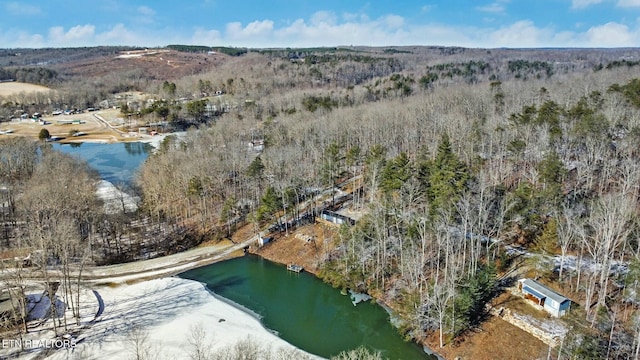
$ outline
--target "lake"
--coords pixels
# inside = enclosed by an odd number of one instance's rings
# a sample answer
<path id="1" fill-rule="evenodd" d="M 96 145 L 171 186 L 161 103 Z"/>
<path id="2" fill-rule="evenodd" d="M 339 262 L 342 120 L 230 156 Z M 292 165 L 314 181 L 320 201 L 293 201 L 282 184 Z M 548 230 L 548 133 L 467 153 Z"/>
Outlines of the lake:
<path id="1" fill-rule="evenodd" d="M 362 345 L 382 353 L 383 357 L 391 359 L 436 359 L 425 353 L 417 344 L 403 341 L 396 329 L 391 325 L 388 313 L 380 306 L 371 302 L 364 302 L 354 306 L 349 297 L 307 273 L 298 274 L 287 271 L 286 267 L 254 256 L 243 257 L 214 264 L 182 273 L 181 277 L 205 283 L 215 293 L 236 303 L 257 314 L 265 327 L 274 331 L 282 338 L 300 349 L 327 358 Z M 102 178 L 114 184 L 122 183 L 131 184 L 137 171 L 153 150 L 150 144 L 130 142 L 109 144 L 100 143 L 54 144 L 54 148 L 65 153 L 78 156 L 99 172 Z"/>
<path id="2" fill-rule="evenodd" d="M 144 162 L 152 151 L 153 147 L 147 143 L 133 142 L 112 143 L 114 144 L 96 143 L 84 143 L 62 144 L 56 143 L 52 145 L 54 149 L 79 157 L 88 162 L 90 166 L 99 172 L 101 178 L 114 184 L 123 183 L 128 185 L 132 185 L 136 172 Z"/>
<path id="3" fill-rule="evenodd" d="M 253 255 L 242 257 L 191 270 L 178 276 L 205 283 L 211 291 L 240 305 L 256 313 L 261 319 L 264 326 L 274 331 L 283 339 L 295 346 L 308 352 L 327 358 L 337 355 L 341 352 L 364 345 L 370 349 L 380 351 L 385 359 L 436 359 L 425 353 L 421 347 L 414 343 L 404 341 L 390 322 L 390 316 L 381 306 L 370 301 L 363 302 L 354 307 L 349 296 L 345 295 L 311 275 L 303 272 L 299 274 L 288 271 L 284 265 L 277 264 Z"/>

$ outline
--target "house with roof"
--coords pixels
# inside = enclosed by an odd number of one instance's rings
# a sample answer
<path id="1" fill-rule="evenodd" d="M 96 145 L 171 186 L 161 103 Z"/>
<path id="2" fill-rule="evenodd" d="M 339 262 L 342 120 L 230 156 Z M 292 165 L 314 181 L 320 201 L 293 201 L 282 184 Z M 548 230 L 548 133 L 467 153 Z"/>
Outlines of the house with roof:
<path id="1" fill-rule="evenodd" d="M 320 215 L 320 219 L 326 222 L 337 225 L 347 224 L 350 225 L 354 225 L 356 221 L 351 218 L 335 212 L 327 210 L 323 210 Z"/>
<path id="2" fill-rule="evenodd" d="M 518 288 L 523 294 L 524 298 L 532 302 L 555 317 L 560 317 L 566 314 L 566 313 L 570 308 L 571 300 L 558 293 L 544 285 L 532 279 L 522 279 L 518 281 Z"/>

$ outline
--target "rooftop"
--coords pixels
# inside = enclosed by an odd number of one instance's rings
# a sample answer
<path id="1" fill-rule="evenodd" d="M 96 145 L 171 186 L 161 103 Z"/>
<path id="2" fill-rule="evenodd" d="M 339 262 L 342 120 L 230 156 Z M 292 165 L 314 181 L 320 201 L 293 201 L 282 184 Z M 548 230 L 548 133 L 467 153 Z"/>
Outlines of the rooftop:
<path id="1" fill-rule="evenodd" d="M 551 289 L 544 285 L 534 280 L 530 279 L 521 279 L 520 282 L 522 283 L 523 287 L 527 287 L 532 290 L 536 293 L 542 295 L 547 298 L 551 299 L 561 304 L 569 299 Z"/>

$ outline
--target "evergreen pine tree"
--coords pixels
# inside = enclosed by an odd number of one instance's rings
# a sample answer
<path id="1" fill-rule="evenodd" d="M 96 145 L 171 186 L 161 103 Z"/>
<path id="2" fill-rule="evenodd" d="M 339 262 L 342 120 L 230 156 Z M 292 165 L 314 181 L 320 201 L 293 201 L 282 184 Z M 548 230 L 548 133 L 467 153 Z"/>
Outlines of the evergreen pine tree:
<path id="1" fill-rule="evenodd" d="M 383 169 L 381 181 L 381 189 L 387 194 L 389 194 L 400 189 L 405 182 L 411 177 L 412 171 L 410 160 L 406 154 L 403 152 L 395 158 L 387 163 Z"/>
<path id="2" fill-rule="evenodd" d="M 427 190 L 427 193 L 431 202 L 432 210 L 445 210 L 454 205 L 464 190 L 470 177 L 468 170 L 465 164 L 459 160 L 457 156 L 453 153 L 448 134 L 444 133 L 437 149 L 437 153 L 435 159 L 426 164 L 421 172 L 426 172 L 421 179 Z"/>

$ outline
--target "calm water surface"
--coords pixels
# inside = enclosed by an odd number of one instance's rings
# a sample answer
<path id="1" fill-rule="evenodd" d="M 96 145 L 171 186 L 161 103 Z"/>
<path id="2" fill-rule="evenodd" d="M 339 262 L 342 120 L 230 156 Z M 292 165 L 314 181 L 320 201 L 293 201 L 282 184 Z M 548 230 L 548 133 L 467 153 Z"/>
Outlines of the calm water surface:
<path id="1" fill-rule="evenodd" d="M 180 277 L 206 283 L 210 290 L 251 310 L 259 315 L 264 326 L 277 332 L 280 337 L 297 347 L 311 353 L 327 358 L 362 345 L 374 350 L 382 352 L 383 357 L 391 359 L 431 359 L 417 344 L 404 342 L 396 330 L 390 323 L 388 313 L 380 306 L 371 302 L 363 302 L 354 307 L 349 296 L 341 295 L 340 292 L 307 273 L 298 274 L 287 271 L 285 266 L 273 263 L 256 256 L 245 256 L 181 273 Z"/>
<path id="2" fill-rule="evenodd" d="M 151 152 L 153 148 L 150 144 L 135 142 L 124 142 L 122 143 L 105 144 L 99 143 L 53 144 L 54 149 L 73 155 L 75 155 L 87 161 L 90 166 L 98 171 L 103 179 L 115 184 L 121 183 L 128 184 L 132 184 L 135 174 L 139 168 Z"/>

